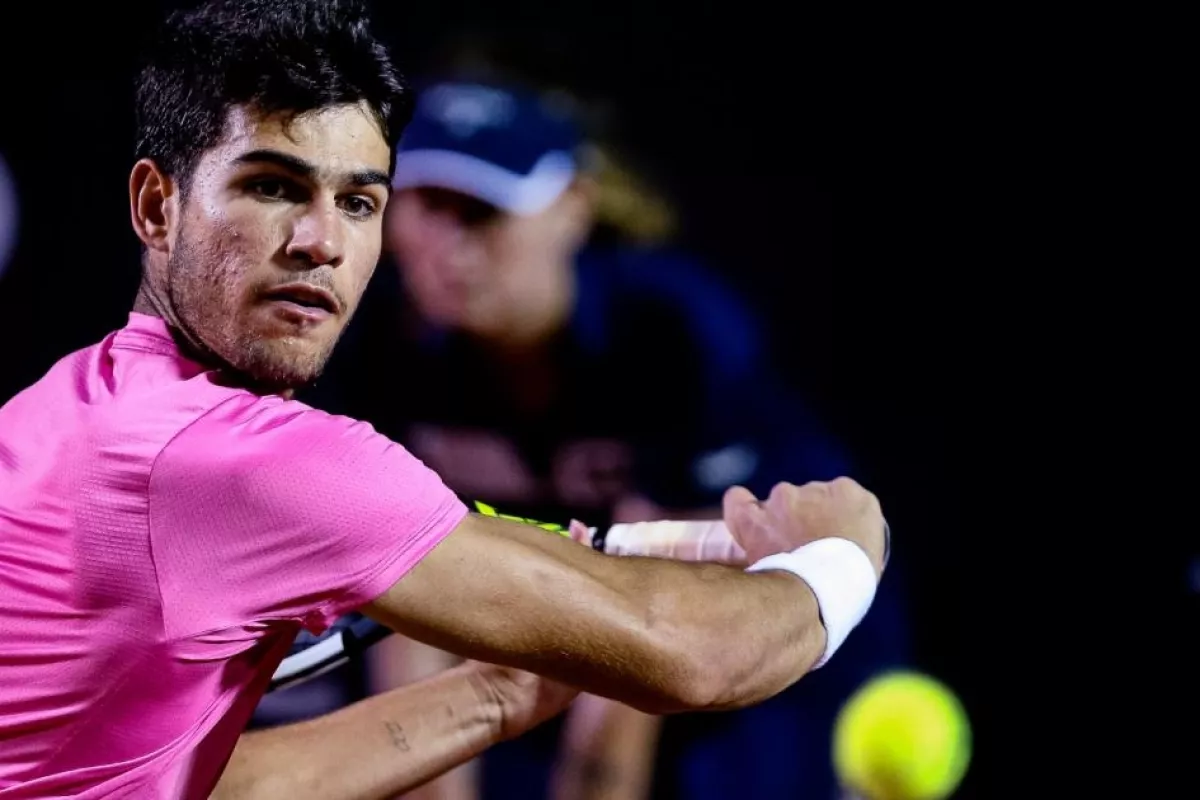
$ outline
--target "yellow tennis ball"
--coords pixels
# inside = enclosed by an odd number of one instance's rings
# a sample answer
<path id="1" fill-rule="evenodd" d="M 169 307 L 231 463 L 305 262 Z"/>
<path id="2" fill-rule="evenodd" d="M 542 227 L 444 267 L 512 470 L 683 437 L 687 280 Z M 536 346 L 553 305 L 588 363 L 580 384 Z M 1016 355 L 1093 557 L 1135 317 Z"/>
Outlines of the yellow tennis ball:
<path id="1" fill-rule="evenodd" d="M 956 695 L 943 684 L 924 674 L 902 671 L 882 674 L 863 685 L 843 706 L 835 723 L 834 740 L 834 763 L 840 780 L 846 788 L 864 795 L 867 800 L 942 800 L 949 797 L 963 779 L 971 754 L 971 733 L 968 719 Z"/>

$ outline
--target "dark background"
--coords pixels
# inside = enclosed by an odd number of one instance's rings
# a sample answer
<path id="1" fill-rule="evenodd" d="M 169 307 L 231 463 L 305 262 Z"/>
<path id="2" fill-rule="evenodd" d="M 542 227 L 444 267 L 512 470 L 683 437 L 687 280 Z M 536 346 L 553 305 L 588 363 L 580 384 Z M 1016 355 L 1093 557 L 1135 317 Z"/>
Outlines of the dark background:
<path id="1" fill-rule="evenodd" d="M 983 797 L 998 771 L 990 695 L 993 633 L 980 622 L 991 601 L 989 583 L 979 579 L 972 532 L 965 527 L 964 473 L 950 449 L 988 426 L 987 410 L 963 399 L 970 362 L 980 357 L 960 334 L 960 314 L 938 298 L 943 292 L 961 297 L 960 276 L 936 273 L 946 265 L 929 251 L 938 247 L 903 229 L 890 215 L 913 219 L 921 199 L 892 176 L 849 180 L 850 170 L 876 138 L 873 130 L 845 137 L 843 108 L 865 100 L 838 91 L 844 82 L 845 58 L 827 43 L 833 30 L 782 5 L 694 3 L 678 10 L 643 4 L 440 2 L 380 3 L 379 20 L 396 45 L 395 56 L 406 71 L 416 72 L 441 37 L 469 28 L 516 31 L 559 42 L 564 68 L 587 93 L 613 99 L 620 110 L 619 138 L 680 204 L 687 223 L 682 242 L 729 276 L 771 320 L 780 359 L 861 461 L 864 481 L 880 495 L 897 536 L 898 556 L 913 585 L 918 665 L 953 686 L 963 698 L 976 728 L 976 758 L 959 797 Z M 37 378 L 54 360 L 124 324 L 138 278 L 137 248 L 128 221 L 126 185 L 132 147 L 130 89 L 136 46 L 165 4 L 132 0 L 109 7 L 30 6 L 0 26 L 0 149 L 15 175 L 21 197 L 22 229 L 15 260 L 0 280 L 0 402 Z M 861 196 L 852 196 L 853 215 L 842 211 L 847 195 L 866 190 L 877 208 L 864 212 Z M 839 230 L 835 237 L 833 212 L 835 186 L 839 197 Z M 904 117 L 886 123 L 903 130 Z"/>

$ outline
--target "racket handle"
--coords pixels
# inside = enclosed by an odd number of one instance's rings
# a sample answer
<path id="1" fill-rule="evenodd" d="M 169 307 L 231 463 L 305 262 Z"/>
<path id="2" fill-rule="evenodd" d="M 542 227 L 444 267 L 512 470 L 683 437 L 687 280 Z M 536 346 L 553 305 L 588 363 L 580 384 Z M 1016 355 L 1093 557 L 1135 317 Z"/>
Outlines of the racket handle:
<path id="1" fill-rule="evenodd" d="M 661 521 L 615 524 L 601 535 L 595 528 L 589 528 L 574 520 L 569 529 L 572 538 L 609 555 L 654 557 L 697 562 L 711 562 L 741 565 L 749 563 L 746 554 L 730 534 L 722 520 L 700 521 Z"/>

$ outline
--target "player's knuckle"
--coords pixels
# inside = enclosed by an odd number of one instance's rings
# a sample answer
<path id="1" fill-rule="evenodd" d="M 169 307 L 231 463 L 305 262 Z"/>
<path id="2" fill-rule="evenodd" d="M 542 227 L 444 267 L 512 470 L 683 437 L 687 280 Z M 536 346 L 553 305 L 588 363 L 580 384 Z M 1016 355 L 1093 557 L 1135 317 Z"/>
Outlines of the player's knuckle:
<path id="1" fill-rule="evenodd" d="M 851 477 L 845 476 L 838 476 L 830 482 L 832 488 L 840 492 L 852 493 L 860 491 L 865 491 L 861 485 Z"/>
<path id="2" fill-rule="evenodd" d="M 779 482 L 773 486 L 768 497 L 768 502 L 777 503 L 784 502 L 793 497 L 800 488 L 789 482 Z"/>

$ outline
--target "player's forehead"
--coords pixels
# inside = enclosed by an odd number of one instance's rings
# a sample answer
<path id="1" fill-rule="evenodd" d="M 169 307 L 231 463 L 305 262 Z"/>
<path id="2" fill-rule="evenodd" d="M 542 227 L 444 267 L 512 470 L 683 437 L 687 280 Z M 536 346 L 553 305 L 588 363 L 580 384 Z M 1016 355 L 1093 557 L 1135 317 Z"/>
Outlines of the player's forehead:
<path id="1" fill-rule="evenodd" d="M 248 164 L 270 162 L 256 156 L 263 154 L 279 154 L 277 166 L 304 165 L 311 169 L 313 178 L 337 182 L 350 175 L 378 174 L 386 177 L 390 162 L 390 150 L 377 122 L 366 107 L 357 105 L 340 105 L 298 114 L 263 114 L 247 107 L 233 107 L 228 113 L 221 139 L 201 157 L 198 171 L 219 172 L 242 169 Z"/>

